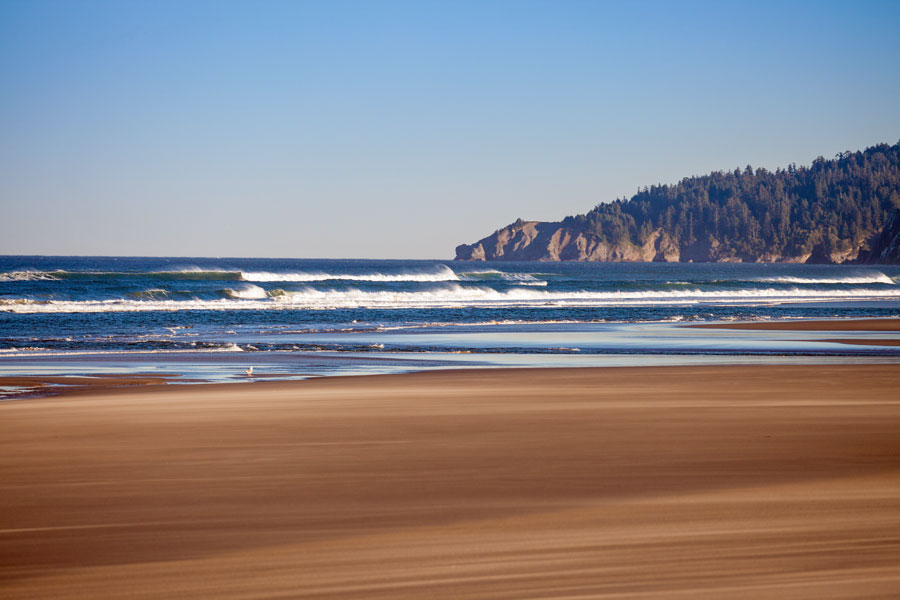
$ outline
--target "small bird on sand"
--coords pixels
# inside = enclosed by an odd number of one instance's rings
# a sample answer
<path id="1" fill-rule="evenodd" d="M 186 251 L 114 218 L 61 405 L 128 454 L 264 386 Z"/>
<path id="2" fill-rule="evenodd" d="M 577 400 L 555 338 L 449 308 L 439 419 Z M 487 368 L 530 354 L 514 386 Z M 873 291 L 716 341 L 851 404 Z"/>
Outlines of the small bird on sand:
<path id="1" fill-rule="evenodd" d="M 253 375 L 253 368 L 252 366 L 245 371 L 245 375 L 248 377 L 252 377 Z"/>

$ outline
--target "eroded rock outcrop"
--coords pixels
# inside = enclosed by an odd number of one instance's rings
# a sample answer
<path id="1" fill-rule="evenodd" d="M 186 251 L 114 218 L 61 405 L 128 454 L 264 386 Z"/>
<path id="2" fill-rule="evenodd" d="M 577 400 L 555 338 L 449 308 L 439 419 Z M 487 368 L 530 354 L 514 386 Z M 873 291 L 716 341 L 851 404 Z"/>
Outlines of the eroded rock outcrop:
<path id="1" fill-rule="evenodd" d="M 866 263 L 893 264 L 900 264 L 900 208 L 893 211 L 880 235 L 873 242 L 872 247 L 865 259 Z"/>
<path id="2" fill-rule="evenodd" d="M 496 231 L 491 235 L 473 244 L 464 244 L 456 247 L 456 260 L 561 261 L 634 262 L 677 262 L 680 258 L 680 249 L 661 228 L 650 233 L 643 244 L 639 245 L 628 242 L 610 243 L 577 227 L 558 222 L 518 221 Z"/>
<path id="3" fill-rule="evenodd" d="M 625 240 L 612 243 L 570 222 L 517 221 L 474 243 L 457 246 L 455 259 L 470 261 L 582 261 L 605 262 L 776 262 L 834 264 L 865 263 L 900 263 L 900 211 L 896 212 L 882 233 L 842 249 L 816 244 L 810 251 L 799 248 L 792 252 L 755 254 L 736 252 L 711 236 L 681 245 L 661 228 L 651 231 L 640 245 Z"/>
<path id="4" fill-rule="evenodd" d="M 772 171 L 750 167 L 687 177 L 673 184 L 658 184 L 640 189 L 633 196 L 600 203 L 586 213 L 569 216 L 558 222 L 518 221 L 473 244 L 458 246 L 456 259 L 467 260 L 774 262 L 837 264 L 876 262 L 898 262 L 898 208 L 900 204 L 900 142 L 894 145 L 880 144 L 855 152 L 840 152 L 831 160 L 819 157 L 806 167 L 794 165 Z"/>

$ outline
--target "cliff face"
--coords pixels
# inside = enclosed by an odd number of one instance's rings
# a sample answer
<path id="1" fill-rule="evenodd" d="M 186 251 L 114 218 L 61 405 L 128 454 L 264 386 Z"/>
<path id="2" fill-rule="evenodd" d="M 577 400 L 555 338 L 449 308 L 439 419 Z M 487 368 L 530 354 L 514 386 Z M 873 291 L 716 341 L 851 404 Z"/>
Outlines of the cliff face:
<path id="1" fill-rule="evenodd" d="M 900 209 L 896 209 L 888 219 L 886 226 L 873 243 L 871 250 L 866 258 L 865 262 L 869 263 L 892 264 L 900 264 Z"/>
<path id="2" fill-rule="evenodd" d="M 470 261 L 583 261 L 606 262 L 780 262 L 834 264 L 861 262 L 900 262 L 900 217 L 896 213 L 869 253 L 865 241 L 839 251 L 826 249 L 823 245 L 816 245 L 810 253 L 800 250 L 796 253 L 753 255 L 731 252 L 715 239 L 700 240 L 688 245 L 680 245 L 661 228 L 652 231 L 641 246 L 630 242 L 609 243 L 577 226 L 559 222 L 518 221 L 503 228 L 475 243 L 457 246 L 455 259 Z"/>
<path id="3" fill-rule="evenodd" d="M 810 166 L 771 170 L 746 168 L 687 177 L 676 183 L 644 187 L 631 197 L 600 203 L 586 213 L 569 216 L 558 222 L 518 221 L 473 244 L 457 247 L 457 260 L 642 261 L 865 263 L 869 261 L 896 261 L 896 224 L 899 217 L 894 217 L 892 233 L 881 234 L 887 220 L 900 204 L 900 141 L 895 145 L 880 144 L 859 152 L 842 152 L 829 161 L 820 156 Z"/>
<path id="4" fill-rule="evenodd" d="M 475 260 L 542 261 L 577 261 L 622 262 L 653 261 L 678 262 L 680 250 L 662 230 L 653 231 L 642 246 L 629 243 L 610 244 L 578 228 L 555 222 L 524 221 L 520 220 L 471 245 L 462 244 L 456 248 L 456 260 Z"/>

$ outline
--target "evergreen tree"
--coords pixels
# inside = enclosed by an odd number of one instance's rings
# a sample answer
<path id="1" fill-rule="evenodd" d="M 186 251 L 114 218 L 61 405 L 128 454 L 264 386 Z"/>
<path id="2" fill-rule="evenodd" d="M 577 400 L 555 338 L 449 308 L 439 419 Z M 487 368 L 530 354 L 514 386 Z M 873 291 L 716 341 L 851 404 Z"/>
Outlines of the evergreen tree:
<path id="1" fill-rule="evenodd" d="M 720 255 L 751 258 L 807 253 L 820 243 L 829 252 L 857 247 L 883 227 L 890 211 L 900 207 L 900 144 L 892 145 L 882 144 L 856 152 L 841 152 L 831 161 L 818 156 L 809 167 L 791 165 L 773 172 L 748 166 L 728 172 L 713 172 L 706 176 L 686 178 L 674 185 L 658 185 L 640 188 L 632 198 L 599 204 L 586 214 L 566 218 L 565 223 L 578 226 L 610 243 L 628 242 L 643 244 L 656 229 L 661 228 L 682 248 L 698 242 L 718 243 Z"/>

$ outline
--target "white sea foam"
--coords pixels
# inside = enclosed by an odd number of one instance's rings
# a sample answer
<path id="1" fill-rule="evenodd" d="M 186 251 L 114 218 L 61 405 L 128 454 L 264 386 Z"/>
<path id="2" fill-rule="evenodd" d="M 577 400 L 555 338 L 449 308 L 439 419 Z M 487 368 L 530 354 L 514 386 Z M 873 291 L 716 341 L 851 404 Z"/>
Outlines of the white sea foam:
<path id="1" fill-rule="evenodd" d="M 240 278 L 240 271 L 232 271 L 220 269 L 204 269 L 197 267 L 187 267 L 173 270 L 139 271 L 77 271 L 55 270 L 50 271 L 30 270 L 23 270 L 0 273 L 0 282 L 25 281 L 57 281 L 65 279 L 125 278 L 137 278 L 146 277 L 158 279 L 169 277 L 175 279 L 210 279 L 236 280 Z"/>
<path id="2" fill-rule="evenodd" d="M 523 273 L 509 273 L 501 272 L 500 275 L 504 281 L 513 282 L 518 285 L 527 286 L 547 286 L 547 281 L 538 279 L 531 274 Z"/>
<path id="3" fill-rule="evenodd" d="M 235 344 L 231 343 L 223 346 L 185 349 L 153 349 L 131 350 L 49 350 L 45 348 L 34 348 L 28 347 L 20 349 L 10 349 L 16 353 L 16 358 L 33 356 L 48 357 L 102 356 L 137 355 L 155 355 L 162 354 L 169 355 L 192 354 L 224 353 L 229 352 L 244 352 L 243 348 Z M 6 353 L 11 352 L 7 349 Z"/>
<path id="4" fill-rule="evenodd" d="M 8 348 L 0 349 L 0 354 L 14 354 L 18 355 L 24 352 L 39 352 L 47 350 L 45 347 L 25 346 L 24 347 L 14 348 Z"/>
<path id="5" fill-rule="evenodd" d="M 145 272 L 137 271 L 78 271 L 52 270 L 46 271 L 27 269 L 0 273 L 0 282 L 33 281 L 57 281 L 70 278 L 139 277 L 165 278 L 170 275 L 173 279 L 234 280 L 253 282 L 314 282 L 337 281 L 404 282 L 445 282 L 499 280 L 523 286 L 546 286 L 547 282 L 531 273 L 515 273 L 492 269 L 473 269 L 457 273 L 445 265 L 440 264 L 429 270 L 413 270 L 394 273 L 332 273 L 317 271 L 278 272 L 258 271 L 245 271 L 203 268 L 194 266 Z M 841 285 L 882 284 L 897 285 L 898 281 L 878 270 L 859 270 L 854 274 L 842 277 L 816 277 L 778 276 L 750 278 L 742 281 L 769 283 L 786 283 L 798 285 L 833 284 Z M 673 281 L 668 284 L 694 285 L 685 281 Z"/>
<path id="6" fill-rule="evenodd" d="M 337 308 L 394 308 L 531 307 L 535 308 L 559 306 L 574 307 L 663 305 L 708 303 L 719 304 L 753 304 L 841 300 L 900 299 L 900 288 L 819 290 L 793 288 L 787 289 L 698 290 L 694 289 L 595 292 L 581 291 L 566 292 L 513 288 L 502 291 L 483 287 L 464 287 L 457 284 L 449 284 L 443 288 L 420 291 L 366 291 L 357 289 L 337 290 L 306 289 L 286 292 L 282 296 L 265 298 L 205 300 L 158 300 L 44 301 L 0 300 L 0 311 L 22 313 L 75 312 L 79 313 L 112 312 L 203 310 L 267 310 L 292 309 L 323 310 Z M 246 293 L 259 296 L 257 290 Z"/>
<path id="7" fill-rule="evenodd" d="M 267 297 L 267 293 L 266 290 L 258 286 L 248 283 L 236 289 L 226 288 L 224 291 L 228 297 L 236 299 L 245 299 L 252 300 L 263 299 Z"/>
<path id="8" fill-rule="evenodd" d="M 513 273 L 492 269 L 479 269 L 459 273 L 460 278 L 465 281 L 482 281 L 488 279 L 500 279 L 507 282 L 512 282 L 524 286 L 547 286 L 547 281 L 536 278 L 533 274 L 525 273 Z"/>
<path id="9" fill-rule="evenodd" d="M 771 283 L 816 284 L 869 284 L 873 283 L 886 284 L 897 284 L 892 278 L 878 271 L 868 271 L 851 276 L 831 278 L 827 277 L 804 277 L 782 276 L 759 278 L 751 281 Z"/>
<path id="10" fill-rule="evenodd" d="M 25 270 L 0 273 L 0 282 L 24 281 L 59 280 L 61 274 L 65 274 L 65 271 L 47 271 Z"/>
<path id="11" fill-rule="evenodd" d="M 448 267 L 444 265 L 439 265 L 432 271 L 411 271 L 396 273 L 381 273 L 377 272 L 360 274 L 344 273 L 309 272 L 290 272 L 286 273 L 274 272 L 259 272 L 245 271 L 241 272 L 241 278 L 246 281 L 259 282 L 312 282 L 345 280 L 346 281 L 395 282 L 446 282 L 459 280 L 456 274 Z"/>

